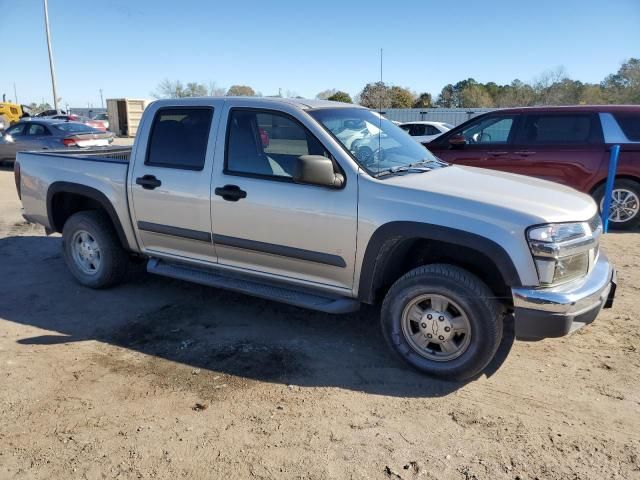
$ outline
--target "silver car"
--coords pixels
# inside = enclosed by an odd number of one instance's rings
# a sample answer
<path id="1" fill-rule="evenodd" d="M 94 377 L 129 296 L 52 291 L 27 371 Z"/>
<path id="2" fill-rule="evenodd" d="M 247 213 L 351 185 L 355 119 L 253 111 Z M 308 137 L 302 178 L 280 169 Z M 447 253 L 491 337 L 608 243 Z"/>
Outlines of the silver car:
<path id="1" fill-rule="evenodd" d="M 17 151 L 48 149 L 83 148 L 109 145 L 113 140 L 114 135 L 110 132 L 104 132 L 80 123 L 57 120 L 38 119 L 21 121 L 0 134 L 0 162 L 14 162 Z"/>

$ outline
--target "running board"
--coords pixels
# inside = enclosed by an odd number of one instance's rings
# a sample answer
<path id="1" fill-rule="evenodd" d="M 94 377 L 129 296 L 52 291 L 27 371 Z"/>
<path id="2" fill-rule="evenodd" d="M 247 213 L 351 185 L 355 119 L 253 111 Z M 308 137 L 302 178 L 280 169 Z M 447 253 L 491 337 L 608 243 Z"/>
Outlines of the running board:
<path id="1" fill-rule="evenodd" d="M 218 288 L 230 290 L 253 296 L 314 310 L 335 314 L 350 313 L 358 310 L 360 306 L 359 301 L 346 297 L 331 297 L 296 289 L 273 282 L 265 282 L 229 274 L 225 272 L 202 269 L 152 258 L 147 265 L 147 271 L 150 273 Z"/>

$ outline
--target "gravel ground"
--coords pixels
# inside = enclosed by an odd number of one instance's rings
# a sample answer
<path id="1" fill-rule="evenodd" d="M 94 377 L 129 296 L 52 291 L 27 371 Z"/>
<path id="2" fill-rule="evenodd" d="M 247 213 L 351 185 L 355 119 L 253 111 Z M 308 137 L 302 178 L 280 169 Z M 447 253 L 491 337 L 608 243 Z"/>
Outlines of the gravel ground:
<path id="1" fill-rule="evenodd" d="M 42 228 L 23 223 L 10 169 L 0 170 L 0 478 L 82 479 L 117 478 L 199 478 L 544 479 L 640 479 L 640 316 L 637 306 L 640 290 L 640 232 L 607 234 L 603 244 L 619 269 L 619 289 L 614 309 L 603 312 L 594 324 L 567 338 L 530 343 L 514 342 L 509 327 L 497 359 L 482 377 L 466 384 L 435 381 L 407 369 L 383 346 L 376 311 L 368 308 L 348 316 L 331 316 L 137 272 L 121 287 L 96 292 L 76 285 L 64 267 L 58 236 L 45 237 Z"/>

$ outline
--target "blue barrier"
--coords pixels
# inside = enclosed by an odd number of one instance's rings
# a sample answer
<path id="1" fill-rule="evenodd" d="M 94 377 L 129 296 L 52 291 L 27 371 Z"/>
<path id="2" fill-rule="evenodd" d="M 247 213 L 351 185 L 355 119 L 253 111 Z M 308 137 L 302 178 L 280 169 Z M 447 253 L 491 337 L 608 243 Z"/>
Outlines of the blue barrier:
<path id="1" fill-rule="evenodd" d="M 609 215 L 610 208 L 611 206 L 612 194 L 617 168 L 619 152 L 620 152 L 620 145 L 615 145 L 611 147 L 608 174 L 604 196 L 604 202 L 602 210 L 603 233 L 608 233 Z"/>

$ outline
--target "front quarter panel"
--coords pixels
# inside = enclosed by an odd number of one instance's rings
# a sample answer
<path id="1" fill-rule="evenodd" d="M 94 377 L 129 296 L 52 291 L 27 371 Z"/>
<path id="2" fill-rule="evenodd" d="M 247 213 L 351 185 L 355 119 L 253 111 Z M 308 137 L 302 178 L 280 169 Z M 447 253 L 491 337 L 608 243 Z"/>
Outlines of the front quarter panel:
<path id="1" fill-rule="evenodd" d="M 433 234 L 432 238 L 445 240 L 442 236 L 449 238 L 451 242 L 480 250 L 495 261 L 497 256 L 502 258 L 501 263 L 510 262 L 512 266 L 498 267 L 510 286 L 538 284 L 537 272 L 524 234 L 525 228 L 536 221 L 514 212 L 509 215 L 508 210 L 489 205 L 482 204 L 472 200 L 425 191 L 420 193 L 420 198 L 416 198 L 416 191 L 388 184 L 383 180 L 373 178 L 362 172 L 359 177 L 359 216 L 356 278 L 353 285 L 359 289 L 363 287 L 361 276 L 368 271 L 367 263 L 371 256 L 367 256 L 367 250 L 374 238 L 385 230 L 394 232 L 393 228 L 384 229 L 385 225 L 394 224 L 414 224 L 420 226 L 423 232 L 428 231 L 430 225 L 440 233 Z M 486 241 L 474 242 L 473 238 L 486 239 Z M 360 297 L 367 292 L 356 292 Z M 400 230 L 399 235 L 406 234 Z"/>

